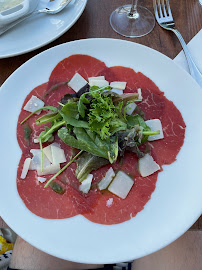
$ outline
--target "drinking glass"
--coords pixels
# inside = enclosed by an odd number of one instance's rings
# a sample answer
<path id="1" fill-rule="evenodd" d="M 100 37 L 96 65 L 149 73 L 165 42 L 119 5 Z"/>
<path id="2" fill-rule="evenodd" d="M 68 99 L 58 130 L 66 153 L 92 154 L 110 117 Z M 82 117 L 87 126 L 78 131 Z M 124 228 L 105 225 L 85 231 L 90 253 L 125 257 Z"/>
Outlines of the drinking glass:
<path id="1" fill-rule="evenodd" d="M 124 5 L 120 7 L 113 11 L 110 17 L 110 23 L 113 29 L 118 33 L 126 37 L 140 37 L 145 35 L 151 32 L 154 27 L 155 23 L 155 20 L 153 15 L 147 8 L 137 5 L 138 0 L 132 0 L 132 4 Z"/>

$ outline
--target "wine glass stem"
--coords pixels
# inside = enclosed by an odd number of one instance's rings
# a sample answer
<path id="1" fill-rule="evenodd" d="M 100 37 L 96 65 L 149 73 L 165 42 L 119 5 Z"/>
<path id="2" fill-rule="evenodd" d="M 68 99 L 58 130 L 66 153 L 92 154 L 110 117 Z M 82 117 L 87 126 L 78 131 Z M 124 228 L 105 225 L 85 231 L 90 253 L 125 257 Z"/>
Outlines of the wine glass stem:
<path id="1" fill-rule="evenodd" d="M 137 4 L 138 0 L 132 0 L 131 9 L 128 15 L 129 17 L 133 17 L 134 18 L 138 17 L 137 6 Z"/>

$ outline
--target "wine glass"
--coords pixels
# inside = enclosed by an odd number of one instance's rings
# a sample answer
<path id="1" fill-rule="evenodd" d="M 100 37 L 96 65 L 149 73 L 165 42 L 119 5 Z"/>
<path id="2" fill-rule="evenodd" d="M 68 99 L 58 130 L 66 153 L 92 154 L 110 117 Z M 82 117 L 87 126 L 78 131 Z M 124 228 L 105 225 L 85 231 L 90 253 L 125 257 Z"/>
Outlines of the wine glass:
<path id="1" fill-rule="evenodd" d="M 137 5 L 138 0 L 132 0 L 132 4 L 122 6 L 113 11 L 110 17 L 110 23 L 113 29 L 118 33 L 126 37 L 140 37 L 145 35 L 149 33 L 153 30 L 155 24 L 155 20 L 153 15 L 147 8 L 140 6 Z"/>

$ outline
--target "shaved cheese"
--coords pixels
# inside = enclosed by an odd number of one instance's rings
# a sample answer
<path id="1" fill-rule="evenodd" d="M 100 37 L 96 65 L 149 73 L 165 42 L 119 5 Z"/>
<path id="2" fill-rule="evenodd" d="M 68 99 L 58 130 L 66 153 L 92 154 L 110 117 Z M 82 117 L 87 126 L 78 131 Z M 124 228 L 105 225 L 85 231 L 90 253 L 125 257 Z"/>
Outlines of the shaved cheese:
<path id="1" fill-rule="evenodd" d="M 25 179 L 26 176 L 28 172 L 30 166 L 31 160 L 31 158 L 26 158 L 24 162 L 24 163 L 21 175 L 21 179 Z"/>
<path id="2" fill-rule="evenodd" d="M 45 154 L 51 163 L 56 164 L 62 163 L 66 162 L 66 159 L 65 154 L 63 149 L 61 149 L 60 145 L 58 143 L 54 143 L 48 146 L 43 149 L 44 154 Z"/>
<path id="3" fill-rule="evenodd" d="M 75 92 L 77 92 L 88 83 L 79 73 L 76 73 L 72 78 L 68 84 Z"/>
<path id="4" fill-rule="evenodd" d="M 118 89 L 114 88 L 110 90 L 112 91 L 111 92 L 118 94 L 118 95 L 122 95 L 123 94 L 123 90 Z"/>
<path id="5" fill-rule="evenodd" d="M 126 198 L 134 183 L 134 181 L 125 173 L 121 171 L 119 171 L 113 180 L 108 189 L 111 192 L 121 198 L 124 199 Z"/>
<path id="6" fill-rule="evenodd" d="M 47 179 L 43 177 L 37 177 L 37 178 L 40 183 L 44 183 Z"/>
<path id="7" fill-rule="evenodd" d="M 137 91 L 139 96 L 138 97 L 139 100 L 142 100 L 143 99 L 142 96 L 141 88 L 138 88 Z"/>
<path id="8" fill-rule="evenodd" d="M 53 163 L 52 151 L 51 150 L 51 145 L 48 146 L 44 148 L 43 147 L 43 152 L 51 163 Z"/>
<path id="9" fill-rule="evenodd" d="M 88 193 L 91 187 L 92 179 L 93 179 L 93 175 L 91 174 L 89 174 L 86 179 L 82 181 L 81 185 L 79 186 L 79 190 L 83 192 L 84 193 Z"/>
<path id="10" fill-rule="evenodd" d="M 125 107 L 126 109 L 126 114 L 131 115 L 133 113 L 137 106 L 135 103 L 131 103 L 129 104 Z"/>
<path id="11" fill-rule="evenodd" d="M 112 167 L 110 167 L 110 168 L 102 179 L 98 184 L 99 189 L 102 190 L 107 188 L 111 182 L 113 178 L 115 175 L 114 171 Z"/>
<path id="12" fill-rule="evenodd" d="M 102 87 L 109 86 L 109 82 L 105 80 L 103 80 L 97 79 L 99 80 L 95 79 L 92 79 L 90 83 L 89 81 L 90 86 L 97 86 L 101 88 Z"/>
<path id="13" fill-rule="evenodd" d="M 35 138 L 33 141 L 35 142 L 33 143 L 39 143 L 39 140 Z"/>
<path id="14" fill-rule="evenodd" d="M 51 144 L 52 160 L 53 160 L 52 163 L 55 164 L 62 163 L 66 162 L 66 159 L 65 154 L 63 149 L 61 149 L 59 145 L 55 143 Z"/>
<path id="15" fill-rule="evenodd" d="M 121 89 L 119 90 L 124 90 L 126 87 L 126 82 L 114 81 L 116 82 L 111 82 L 110 85 L 112 88 Z"/>
<path id="16" fill-rule="evenodd" d="M 146 124 L 148 124 L 146 125 L 150 127 L 151 131 L 158 131 L 159 129 L 160 133 L 161 134 L 156 135 L 152 135 L 148 136 L 148 141 L 152 141 L 160 139 L 163 139 L 164 138 L 164 134 L 163 133 L 161 121 L 158 119 L 153 119 L 145 121 Z"/>
<path id="17" fill-rule="evenodd" d="M 37 170 L 37 168 L 41 166 L 41 153 L 40 149 L 31 149 L 30 151 L 33 155 L 33 157 L 31 161 L 30 168 L 30 170 Z M 51 164 L 46 155 L 44 153 L 43 158 L 43 168 L 49 167 Z"/>
<path id="18" fill-rule="evenodd" d="M 36 96 L 32 95 L 31 99 L 28 101 L 24 107 L 24 111 L 25 110 L 29 112 L 33 112 L 36 111 L 36 110 L 41 108 L 44 107 L 44 102 L 38 98 Z M 38 112 L 34 113 L 39 115 L 42 112 L 40 111 Z"/>
<path id="19" fill-rule="evenodd" d="M 105 76 L 99 76 L 95 77 L 90 77 L 88 78 L 89 84 L 90 86 L 92 82 L 94 80 L 105 80 Z"/>
<path id="20" fill-rule="evenodd" d="M 43 169 L 43 172 L 41 172 L 41 168 L 39 167 L 37 168 L 37 172 L 38 176 L 45 175 L 53 174 L 57 173 L 60 169 L 60 164 L 51 164 L 51 165 Z"/>
<path id="21" fill-rule="evenodd" d="M 145 156 L 139 159 L 138 164 L 138 168 L 141 175 L 141 176 L 145 177 L 150 175 L 159 170 L 160 170 L 160 166 L 156 163 L 151 155 L 147 154 Z"/>

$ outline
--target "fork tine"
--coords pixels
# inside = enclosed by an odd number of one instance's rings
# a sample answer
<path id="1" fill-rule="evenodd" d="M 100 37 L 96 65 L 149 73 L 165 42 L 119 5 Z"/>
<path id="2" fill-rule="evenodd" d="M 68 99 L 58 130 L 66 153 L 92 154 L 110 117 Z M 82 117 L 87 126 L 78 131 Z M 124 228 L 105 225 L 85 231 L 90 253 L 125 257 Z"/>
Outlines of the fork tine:
<path id="1" fill-rule="evenodd" d="M 165 0 L 161 0 L 162 8 L 164 15 L 164 16 L 168 16 L 167 15 L 165 4 Z"/>
<path id="2" fill-rule="evenodd" d="M 158 6 L 160 17 L 164 17 L 163 16 L 161 5 L 161 1 L 159 0 L 158 0 Z"/>
<path id="3" fill-rule="evenodd" d="M 159 19 L 159 16 L 157 6 L 156 0 L 153 0 L 153 3 L 154 11 L 156 19 Z"/>
<path id="4" fill-rule="evenodd" d="M 169 1 L 170 0 L 165 0 L 166 2 L 167 10 L 168 14 L 172 19 L 173 21 L 173 19 L 170 6 Z"/>

